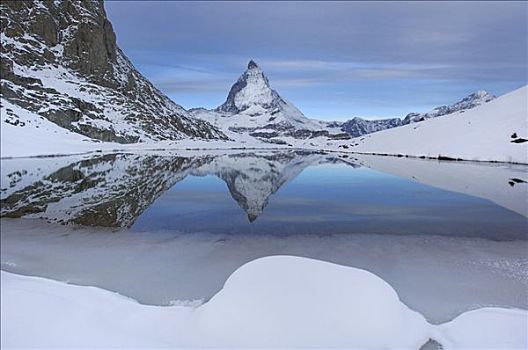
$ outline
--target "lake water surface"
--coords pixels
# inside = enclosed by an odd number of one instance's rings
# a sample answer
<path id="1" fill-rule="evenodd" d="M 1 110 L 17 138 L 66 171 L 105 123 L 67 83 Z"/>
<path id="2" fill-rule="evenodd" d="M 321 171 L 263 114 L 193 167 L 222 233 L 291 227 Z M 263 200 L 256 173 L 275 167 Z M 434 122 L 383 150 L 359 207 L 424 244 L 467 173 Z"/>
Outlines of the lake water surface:
<path id="1" fill-rule="evenodd" d="M 526 166 L 461 162 L 443 162 L 415 159 L 288 151 L 284 152 L 257 151 L 223 154 L 130 153 L 89 155 L 54 158 L 2 159 L 2 269 L 19 273 L 43 276 L 79 284 L 100 286 L 151 304 L 164 304 L 206 301 L 220 289 L 229 275 L 241 265 L 258 257 L 281 254 L 305 256 L 366 269 L 379 275 L 394 287 L 404 302 L 434 322 L 445 321 L 468 309 L 489 305 L 527 307 L 528 266 L 527 175 Z"/>

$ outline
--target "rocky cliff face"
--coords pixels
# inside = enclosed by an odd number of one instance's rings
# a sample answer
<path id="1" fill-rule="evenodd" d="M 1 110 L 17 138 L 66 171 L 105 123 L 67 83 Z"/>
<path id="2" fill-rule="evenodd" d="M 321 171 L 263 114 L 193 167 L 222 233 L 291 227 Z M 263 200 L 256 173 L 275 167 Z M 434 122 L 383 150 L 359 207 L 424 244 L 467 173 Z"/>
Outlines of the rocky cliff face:
<path id="1" fill-rule="evenodd" d="M 194 119 L 180 106 L 170 100 L 138 72 L 116 44 L 116 37 L 111 24 L 107 18 L 102 0 L 95 1 L 45 0 L 29 0 L 25 1 L 5 1 L 1 3 L 1 97 L 69 130 L 97 139 L 106 141 L 131 142 L 154 140 L 177 139 L 188 137 L 213 138 L 226 138 L 224 134 L 206 122 Z M 23 123 L 16 123 L 22 127 L 32 127 Z"/>

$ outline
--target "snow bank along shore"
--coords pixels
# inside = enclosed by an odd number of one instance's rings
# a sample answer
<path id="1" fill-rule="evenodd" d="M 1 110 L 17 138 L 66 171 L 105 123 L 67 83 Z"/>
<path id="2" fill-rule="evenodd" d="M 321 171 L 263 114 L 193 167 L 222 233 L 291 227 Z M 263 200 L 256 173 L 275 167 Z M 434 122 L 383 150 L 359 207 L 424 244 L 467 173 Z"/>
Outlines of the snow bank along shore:
<path id="1" fill-rule="evenodd" d="M 202 306 L 171 306 L 163 307 L 142 305 L 131 299 L 98 288 L 75 286 L 42 278 L 21 276 L 1 271 L 1 293 L 2 348 L 30 347 L 91 347 L 165 348 L 169 347 L 280 348 L 307 347 L 381 349 L 417 349 L 431 338 L 442 344 L 445 349 L 477 348 L 482 349 L 511 349 L 528 347 L 528 314 L 526 310 L 516 309 L 484 308 L 463 313 L 452 321 L 437 326 L 429 324 L 422 315 L 410 309 L 402 303 L 393 288 L 382 279 L 367 271 L 311 259 L 289 256 L 271 256 L 252 261 L 242 266 L 229 277 L 222 290 Z"/>

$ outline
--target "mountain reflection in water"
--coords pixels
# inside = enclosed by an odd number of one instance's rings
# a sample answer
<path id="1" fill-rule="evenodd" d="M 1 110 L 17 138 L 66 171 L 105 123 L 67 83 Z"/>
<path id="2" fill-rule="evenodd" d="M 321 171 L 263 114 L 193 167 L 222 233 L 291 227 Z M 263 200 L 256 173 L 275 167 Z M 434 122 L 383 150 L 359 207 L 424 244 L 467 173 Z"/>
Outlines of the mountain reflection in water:
<path id="1" fill-rule="evenodd" d="M 302 233 L 414 233 L 479 236 L 495 239 L 524 239 L 526 235 L 526 196 L 528 187 L 525 181 L 525 166 L 443 162 L 355 155 L 332 154 L 291 150 L 282 152 L 265 151 L 184 156 L 161 153 L 122 153 L 72 157 L 2 160 L 1 217 L 33 217 L 61 223 L 119 228 L 150 229 L 176 229 L 184 232 L 203 231 L 223 233 L 275 233 L 279 234 Z M 223 189 L 217 186 L 214 191 L 204 191 L 207 175 L 226 185 L 230 195 L 245 212 L 247 218 L 244 222 L 222 197 Z M 511 187 L 511 178 L 522 180 Z M 260 217 L 271 200 L 272 204 Z"/>

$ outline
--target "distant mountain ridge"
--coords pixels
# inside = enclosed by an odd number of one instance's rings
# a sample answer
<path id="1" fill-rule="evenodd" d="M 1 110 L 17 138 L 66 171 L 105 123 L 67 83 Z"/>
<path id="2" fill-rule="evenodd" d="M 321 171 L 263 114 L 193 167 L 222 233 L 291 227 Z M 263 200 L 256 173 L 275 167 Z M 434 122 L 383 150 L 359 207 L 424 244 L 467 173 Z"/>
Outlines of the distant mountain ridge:
<path id="1" fill-rule="evenodd" d="M 421 121 L 432 118 L 438 117 L 449 114 L 457 112 L 465 111 L 471 109 L 488 102 L 496 98 L 497 97 L 484 90 L 480 90 L 465 97 L 461 100 L 454 103 L 454 104 L 437 107 L 430 111 L 426 113 L 410 113 L 402 120 L 402 124 L 404 125 Z"/>
<path id="2" fill-rule="evenodd" d="M 205 121 L 193 119 L 183 108 L 172 101 L 140 74 L 117 45 L 112 25 L 106 16 L 103 1 L 70 1 L 66 0 L 50 1 L 29 0 L 25 1 L 4 1 L 0 4 L 1 14 L 1 98 L 28 111 L 28 115 L 37 115 L 65 129 L 99 140 L 126 143 L 178 139 L 191 137 L 208 138 L 227 138 L 224 134 Z M 11 108 L 10 119 L 2 119 L 2 127 L 37 128 L 36 121 Z"/>
<path id="3" fill-rule="evenodd" d="M 426 113 L 409 113 L 402 119 L 398 118 L 378 119 L 369 120 L 358 117 L 353 118 L 344 122 L 331 122 L 326 125 L 331 128 L 339 128 L 353 137 L 357 137 L 379 131 L 413 123 L 454 113 L 459 112 L 463 113 L 467 110 L 474 108 L 495 99 L 495 96 L 484 90 L 479 90 L 450 105 L 445 105 L 437 107 Z"/>
<path id="4" fill-rule="evenodd" d="M 263 72 L 253 60 L 250 60 L 248 64 L 247 69 L 230 89 L 227 99 L 223 104 L 215 109 L 218 112 L 239 113 L 250 110 L 247 114 L 260 112 L 257 109 L 274 111 L 286 103 L 278 94 L 277 92 L 271 89 L 269 81 Z"/>
<path id="5" fill-rule="evenodd" d="M 357 137 L 379 131 L 394 127 L 401 126 L 402 122 L 400 118 L 379 119 L 375 120 L 369 120 L 358 117 L 354 117 L 353 119 L 343 122 L 332 122 L 328 124 L 328 127 L 336 128 L 340 128 L 344 132 L 345 132 L 353 137 Z"/>
<path id="6" fill-rule="evenodd" d="M 271 89 L 269 81 L 260 68 L 254 61 L 250 60 L 247 69 L 231 88 L 225 102 L 213 110 L 198 108 L 191 109 L 190 113 L 196 117 L 210 122 L 221 129 L 247 134 L 262 139 L 267 139 L 279 143 L 284 136 L 304 139 L 324 136 L 330 139 L 345 139 L 349 137 L 359 137 L 364 135 L 458 112 L 462 113 L 495 99 L 494 95 L 484 90 L 477 91 L 450 105 L 439 106 L 426 113 L 409 113 L 403 118 L 367 119 L 356 117 L 343 122 L 337 121 L 328 122 L 315 120 L 305 117 L 299 109 L 283 99 L 275 90 Z"/>

